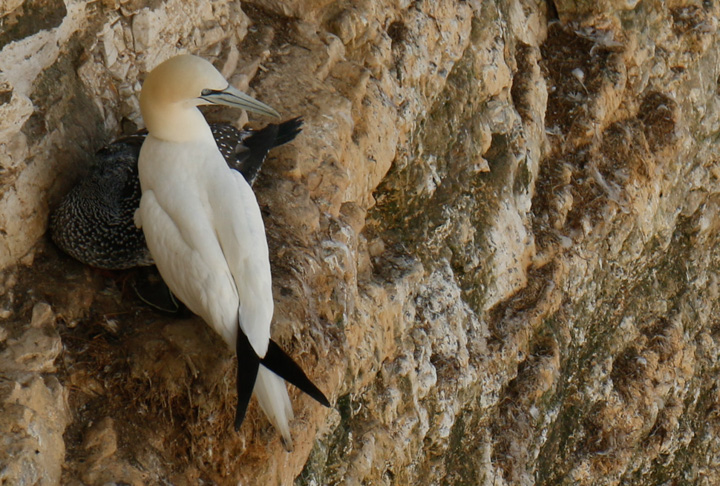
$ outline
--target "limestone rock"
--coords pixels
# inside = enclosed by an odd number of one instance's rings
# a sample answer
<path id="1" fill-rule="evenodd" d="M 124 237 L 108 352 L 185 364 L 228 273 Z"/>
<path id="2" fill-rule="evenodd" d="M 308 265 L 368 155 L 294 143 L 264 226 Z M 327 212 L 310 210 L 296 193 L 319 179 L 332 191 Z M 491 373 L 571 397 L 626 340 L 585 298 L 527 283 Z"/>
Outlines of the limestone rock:
<path id="1" fill-rule="evenodd" d="M 118 446 L 118 439 L 113 420 L 107 416 L 90 427 L 84 437 L 83 447 L 87 452 L 87 458 L 82 479 L 85 485 L 103 485 L 111 483 L 119 483 L 139 486 L 145 484 L 146 478 L 138 469 L 133 467 L 121 458 L 115 456 Z"/>
<path id="2" fill-rule="evenodd" d="M 0 447 L 0 480 L 8 484 L 29 484 L 52 485 L 59 484 L 65 453 L 63 433 L 70 420 L 70 412 L 67 401 L 67 392 L 57 379 L 52 376 L 45 378 L 35 373 L 8 373 L 3 371 L 0 377 L 0 428 L 2 439 Z"/>
<path id="3" fill-rule="evenodd" d="M 63 348 L 60 337 L 54 329 L 30 327 L 19 337 L 8 339 L 4 350 L 0 352 L 0 371 L 5 372 L 18 371 L 51 372 L 55 371 L 54 363 Z"/>

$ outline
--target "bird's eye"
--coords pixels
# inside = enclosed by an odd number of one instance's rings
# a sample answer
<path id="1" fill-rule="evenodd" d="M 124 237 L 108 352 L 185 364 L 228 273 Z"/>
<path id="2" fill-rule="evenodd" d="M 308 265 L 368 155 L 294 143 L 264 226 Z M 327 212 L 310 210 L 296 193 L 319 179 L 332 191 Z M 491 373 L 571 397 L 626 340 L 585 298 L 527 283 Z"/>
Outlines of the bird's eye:
<path id="1" fill-rule="evenodd" d="M 206 96 L 210 95 L 213 91 L 210 89 L 204 89 L 201 92 L 201 94 L 202 96 Z"/>

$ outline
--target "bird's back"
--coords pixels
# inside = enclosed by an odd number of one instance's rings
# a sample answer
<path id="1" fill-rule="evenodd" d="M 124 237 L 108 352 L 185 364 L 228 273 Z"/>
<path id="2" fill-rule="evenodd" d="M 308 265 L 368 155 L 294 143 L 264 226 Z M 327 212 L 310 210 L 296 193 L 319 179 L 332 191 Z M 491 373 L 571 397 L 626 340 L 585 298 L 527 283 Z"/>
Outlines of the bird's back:
<path id="1" fill-rule="evenodd" d="M 238 316 L 242 327 L 256 351 L 263 356 L 267 345 L 273 306 L 268 250 L 260 211 L 251 188 L 239 173 L 229 169 L 213 141 L 178 143 L 164 142 L 149 135 L 140 154 L 139 173 L 143 191 L 140 214 L 148 245 L 162 276 L 172 291 L 194 312 L 202 317 L 233 347 L 237 334 Z"/>
<path id="2" fill-rule="evenodd" d="M 96 165 L 84 180 L 69 192 L 52 216 L 50 225 L 51 235 L 56 244 L 79 260 L 91 265 L 103 268 L 120 269 L 152 264 L 142 231 L 135 227 L 132 222 L 141 191 L 137 175 L 137 160 L 143 137 L 129 137 L 99 151 L 96 157 Z"/>

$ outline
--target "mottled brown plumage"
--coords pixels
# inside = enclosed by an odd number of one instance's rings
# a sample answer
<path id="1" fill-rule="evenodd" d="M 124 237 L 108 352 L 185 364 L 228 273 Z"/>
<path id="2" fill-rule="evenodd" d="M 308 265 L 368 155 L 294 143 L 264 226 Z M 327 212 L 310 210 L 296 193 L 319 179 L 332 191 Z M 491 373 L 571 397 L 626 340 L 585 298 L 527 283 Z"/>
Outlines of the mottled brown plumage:
<path id="1" fill-rule="evenodd" d="M 96 162 L 87 177 L 83 178 L 65 197 L 51 216 L 50 229 L 52 239 L 65 253 L 86 264 L 103 269 L 123 269 L 153 264 L 142 230 L 135 226 L 133 216 L 139 205 L 141 194 L 137 165 L 140 149 L 147 133 L 142 132 L 118 140 L 96 153 Z M 210 125 L 214 137 L 221 153 L 230 167 L 241 172 L 250 185 L 256 178 L 269 150 L 293 140 L 301 130 L 303 120 L 296 118 L 279 124 L 271 124 L 260 130 L 239 130 L 228 124 L 215 123 Z"/>

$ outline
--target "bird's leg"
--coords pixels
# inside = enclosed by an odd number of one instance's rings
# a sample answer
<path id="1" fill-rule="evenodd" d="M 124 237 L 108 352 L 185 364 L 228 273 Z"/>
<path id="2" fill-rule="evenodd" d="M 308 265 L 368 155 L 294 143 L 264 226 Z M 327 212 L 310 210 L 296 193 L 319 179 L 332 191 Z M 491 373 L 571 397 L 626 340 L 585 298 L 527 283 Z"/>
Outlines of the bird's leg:
<path id="1" fill-rule="evenodd" d="M 189 312 L 185 306 L 179 301 L 170 290 L 162 278 L 154 267 L 143 267 L 140 272 L 136 272 L 135 277 L 131 285 L 137 297 L 146 304 L 163 313 L 174 315 L 181 315 Z"/>

